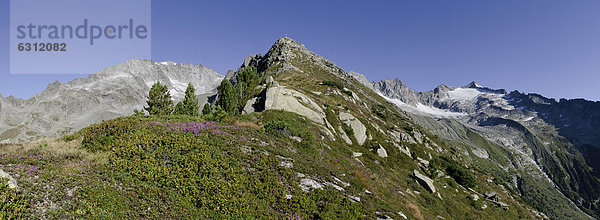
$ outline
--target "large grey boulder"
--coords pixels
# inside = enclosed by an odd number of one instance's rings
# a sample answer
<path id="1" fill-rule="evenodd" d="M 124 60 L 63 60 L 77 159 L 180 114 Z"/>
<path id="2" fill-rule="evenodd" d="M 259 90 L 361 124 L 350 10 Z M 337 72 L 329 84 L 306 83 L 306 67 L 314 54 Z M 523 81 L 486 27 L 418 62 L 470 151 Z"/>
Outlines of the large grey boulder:
<path id="1" fill-rule="evenodd" d="M 357 118 L 350 114 L 345 112 L 340 112 L 339 114 L 339 118 L 341 122 L 351 127 L 354 132 L 354 135 L 359 145 L 363 145 L 367 137 L 366 132 L 366 128 Z"/>
<path id="2" fill-rule="evenodd" d="M 388 157 L 388 155 L 386 151 L 383 146 L 379 145 L 377 151 L 378 156 L 384 158 Z"/>
<path id="3" fill-rule="evenodd" d="M 253 98 L 247 101 L 245 107 L 243 109 L 242 113 L 245 114 L 249 114 L 255 112 L 254 104 L 255 104 L 258 98 L 256 97 Z"/>
<path id="4" fill-rule="evenodd" d="M 18 188 L 17 181 L 6 172 L 1 169 L 0 170 L 0 178 L 8 178 L 7 184 L 9 188 Z"/>
<path id="5" fill-rule="evenodd" d="M 280 110 L 292 112 L 296 113 L 303 116 L 312 121 L 322 125 L 327 124 L 325 118 L 325 114 L 321 107 L 315 102 L 311 99 L 305 95 L 297 91 L 280 86 L 276 86 L 267 89 L 265 103 L 265 110 Z"/>
<path id="6" fill-rule="evenodd" d="M 417 170 L 414 170 L 413 172 L 415 177 L 418 182 L 422 185 L 429 191 L 433 193 L 437 192 L 435 187 L 433 184 L 433 180 L 432 180 L 428 177 L 422 174 Z"/>

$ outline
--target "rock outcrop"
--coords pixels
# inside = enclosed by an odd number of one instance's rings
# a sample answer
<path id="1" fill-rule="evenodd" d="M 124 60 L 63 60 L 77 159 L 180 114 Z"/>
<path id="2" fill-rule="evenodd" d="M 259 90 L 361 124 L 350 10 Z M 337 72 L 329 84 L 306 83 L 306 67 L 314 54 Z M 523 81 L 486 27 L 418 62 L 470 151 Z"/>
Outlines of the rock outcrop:
<path id="1" fill-rule="evenodd" d="M 253 98 L 247 101 L 243 109 L 242 113 L 245 114 L 249 114 L 256 111 L 255 110 L 254 104 L 255 105 L 258 98 L 256 97 Z"/>
<path id="2" fill-rule="evenodd" d="M 326 125 L 325 114 L 321 107 L 315 102 L 311 99 L 305 95 L 292 89 L 288 89 L 282 86 L 275 86 L 267 89 L 264 110 L 280 110 L 292 112 L 296 113 L 303 116 L 312 121 L 322 125 Z"/>
<path id="3" fill-rule="evenodd" d="M 436 189 L 434 185 L 433 184 L 433 180 L 432 180 L 428 177 L 422 174 L 417 170 L 414 170 L 413 172 L 414 176 L 419 183 L 429 191 L 432 193 L 436 193 Z"/>
<path id="4" fill-rule="evenodd" d="M 383 146 L 379 145 L 377 151 L 378 156 L 384 158 L 388 157 L 388 156 L 387 152 Z"/>
<path id="5" fill-rule="evenodd" d="M 366 128 L 358 119 L 349 113 L 344 112 L 340 112 L 339 115 L 339 120 L 346 125 L 351 127 L 354 133 L 354 136 L 358 142 L 359 145 L 363 145 L 366 139 L 367 139 Z"/>

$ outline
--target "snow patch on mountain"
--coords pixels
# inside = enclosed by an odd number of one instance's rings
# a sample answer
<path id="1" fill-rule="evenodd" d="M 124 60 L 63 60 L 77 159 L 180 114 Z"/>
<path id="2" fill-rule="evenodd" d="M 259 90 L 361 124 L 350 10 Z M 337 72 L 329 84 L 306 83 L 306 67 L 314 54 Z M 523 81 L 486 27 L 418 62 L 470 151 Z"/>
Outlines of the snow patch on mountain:
<path id="1" fill-rule="evenodd" d="M 433 107 L 424 105 L 420 103 L 418 103 L 415 108 L 417 110 L 424 113 L 430 114 L 435 116 L 446 117 L 453 117 L 466 116 L 467 114 L 465 113 L 453 112 L 445 110 L 438 108 Z"/>
<path id="2" fill-rule="evenodd" d="M 472 88 L 457 88 L 455 89 L 447 92 L 450 99 L 457 100 L 469 100 L 475 98 L 481 94 L 482 94 L 479 90 Z"/>
<path id="3" fill-rule="evenodd" d="M 378 92 L 375 92 L 379 95 L 388 101 L 394 104 L 400 108 L 406 111 L 418 114 L 439 117 L 457 117 L 464 116 L 468 115 L 464 113 L 453 112 L 433 107 L 421 104 L 422 103 L 417 103 L 415 106 L 407 104 L 398 99 L 390 98 Z"/>

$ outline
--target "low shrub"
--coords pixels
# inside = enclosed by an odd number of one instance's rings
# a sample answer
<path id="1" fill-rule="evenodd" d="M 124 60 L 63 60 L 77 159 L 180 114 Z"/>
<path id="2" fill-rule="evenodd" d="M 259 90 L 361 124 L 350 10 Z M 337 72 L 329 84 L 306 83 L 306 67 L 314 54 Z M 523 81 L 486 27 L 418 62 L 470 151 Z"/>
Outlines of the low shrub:
<path id="1" fill-rule="evenodd" d="M 449 157 L 445 156 L 440 156 L 442 157 L 438 157 L 431 161 L 432 169 L 440 169 L 445 170 L 446 174 L 453 178 L 457 183 L 466 187 L 474 187 L 476 184 L 475 179 L 471 173 L 463 166 L 454 160 Z"/>
<path id="2" fill-rule="evenodd" d="M 0 178 L 0 219 L 19 219 L 28 218 L 30 210 L 29 198 L 26 194 L 15 189 L 10 189 L 7 184 L 8 178 Z"/>
<path id="3" fill-rule="evenodd" d="M 339 89 L 342 90 L 343 90 L 344 86 L 344 84 L 338 81 L 323 81 L 322 84 L 328 86 L 334 87 Z"/>

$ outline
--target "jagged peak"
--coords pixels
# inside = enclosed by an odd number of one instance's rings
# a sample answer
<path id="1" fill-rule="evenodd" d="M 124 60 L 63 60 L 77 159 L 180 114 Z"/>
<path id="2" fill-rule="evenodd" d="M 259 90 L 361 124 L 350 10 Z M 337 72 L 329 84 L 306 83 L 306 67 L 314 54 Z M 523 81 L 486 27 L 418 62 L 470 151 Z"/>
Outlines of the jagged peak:
<path id="1" fill-rule="evenodd" d="M 352 75 L 346 72 L 329 60 L 309 50 L 302 44 L 297 41 L 290 38 L 285 37 L 283 38 L 279 38 L 271 47 L 265 55 L 258 54 L 250 55 L 244 59 L 244 62 L 236 72 L 239 72 L 242 68 L 251 66 L 256 67 L 259 72 L 261 72 L 267 69 L 271 66 L 277 63 L 282 64 L 284 69 L 300 70 L 291 61 L 298 59 L 304 59 L 300 62 L 308 63 L 314 65 L 339 77 L 345 79 L 349 79 L 353 78 Z M 235 76 L 231 78 L 235 82 Z"/>
<path id="2" fill-rule="evenodd" d="M 372 88 L 372 84 L 363 74 L 352 71 L 351 71 L 347 73 L 359 82 L 364 85 L 370 88 Z"/>
<path id="3" fill-rule="evenodd" d="M 446 84 L 441 84 L 437 86 L 434 90 L 435 91 L 446 91 L 452 89 L 453 87 L 445 85 Z"/>
<path id="4" fill-rule="evenodd" d="M 475 81 L 473 81 L 471 82 L 467 85 L 466 84 L 466 88 L 485 88 L 479 84 Z"/>
<path id="5" fill-rule="evenodd" d="M 405 85 L 400 79 L 396 78 L 389 80 L 382 80 L 378 82 L 374 82 L 376 83 L 380 83 L 391 84 L 395 86 L 405 86 Z"/>
<path id="6" fill-rule="evenodd" d="M 290 48 L 306 49 L 305 46 L 297 41 L 287 37 L 281 37 L 283 38 L 279 38 L 274 44 L 273 47 L 278 46 L 280 46 Z"/>

